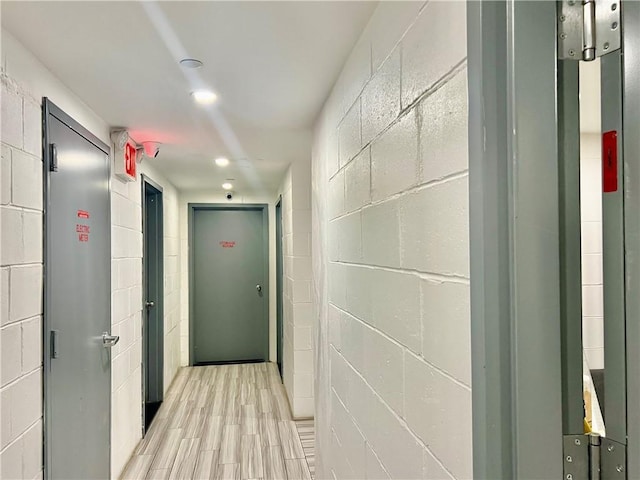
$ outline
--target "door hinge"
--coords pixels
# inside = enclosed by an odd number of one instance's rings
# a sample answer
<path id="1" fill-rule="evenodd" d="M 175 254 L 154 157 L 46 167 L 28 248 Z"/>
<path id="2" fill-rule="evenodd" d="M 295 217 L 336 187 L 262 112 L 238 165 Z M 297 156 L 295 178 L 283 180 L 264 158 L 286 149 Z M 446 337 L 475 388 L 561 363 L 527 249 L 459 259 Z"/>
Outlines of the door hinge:
<path id="1" fill-rule="evenodd" d="M 620 49 L 621 43 L 620 13 L 621 7 L 621 0 L 559 0 L 558 5 L 558 58 L 562 59 L 592 61 L 601 56 Z"/>
<path id="2" fill-rule="evenodd" d="M 584 435 L 564 435 L 563 440 L 563 480 L 626 480 L 626 446 L 607 438 L 592 433 Z"/>

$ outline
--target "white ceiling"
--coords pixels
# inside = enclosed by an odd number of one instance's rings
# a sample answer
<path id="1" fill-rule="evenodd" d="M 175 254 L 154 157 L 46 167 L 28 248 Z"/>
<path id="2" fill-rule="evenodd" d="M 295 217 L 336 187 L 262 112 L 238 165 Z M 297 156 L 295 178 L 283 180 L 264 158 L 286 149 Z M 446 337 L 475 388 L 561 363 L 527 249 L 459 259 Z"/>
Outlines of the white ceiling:
<path id="1" fill-rule="evenodd" d="M 310 128 L 354 44 L 378 2 L 212 2 L 192 1 L 156 2 L 48 2 L 1 2 L 2 25 L 41 60 L 60 79 L 110 125 L 127 127 L 138 142 L 149 140 L 163 143 L 160 154 L 153 162 L 180 190 L 218 189 L 225 178 L 235 178 L 236 192 L 273 191 L 278 185 L 289 162 L 310 157 Z M 198 87 L 210 87 L 218 94 L 219 100 L 214 107 L 203 108 L 194 104 L 189 92 Z M 185 71 L 177 62 L 184 56 L 203 60 L 204 68 Z M 235 163 L 225 169 L 215 168 L 210 160 L 221 155 L 227 156 Z"/>

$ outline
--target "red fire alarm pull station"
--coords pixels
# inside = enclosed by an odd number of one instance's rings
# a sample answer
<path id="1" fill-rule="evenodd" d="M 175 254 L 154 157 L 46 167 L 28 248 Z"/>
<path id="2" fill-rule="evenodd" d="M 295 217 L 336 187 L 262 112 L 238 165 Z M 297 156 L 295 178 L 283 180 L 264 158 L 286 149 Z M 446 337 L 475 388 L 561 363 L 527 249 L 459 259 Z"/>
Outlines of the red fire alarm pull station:
<path id="1" fill-rule="evenodd" d="M 603 133 L 602 148 L 602 168 L 603 190 L 604 193 L 616 192 L 618 189 L 618 171 L 617 138 L 617 131 L 611 131 Z"/>

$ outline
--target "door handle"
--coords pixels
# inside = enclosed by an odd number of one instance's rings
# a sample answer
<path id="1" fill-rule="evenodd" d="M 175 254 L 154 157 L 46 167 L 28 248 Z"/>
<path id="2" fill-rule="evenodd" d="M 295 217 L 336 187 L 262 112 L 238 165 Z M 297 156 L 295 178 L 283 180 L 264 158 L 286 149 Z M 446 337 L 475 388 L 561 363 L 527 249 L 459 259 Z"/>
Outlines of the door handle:
<path id="1" fill-rule="evenodd" d="M 103 344 L 104 348 L 110 348 L 116 345 L 119 341 L 120 337 L 116 335 L 112 335 L 107 332 L 104 332 L 102 336 Z"/>
<path id="2" fill-rule="evenodd" d="M 259 293 L 262 292 L 262 287 L 259 283 L 257 286 L 256 284 L 256 289 Z"/>
<path id="3" fill-rule="evenodd" d="M 155 307 L 155 305 L 154 301 L 147 301 L 145 305 L 147 309 L 150 309 Z"/>
<path id="4" fill-rule="evenodd" d="M 51 358 L 59 358 L 58 347 L 58 339 L 59 331 L 57 330 L 51 330 L 50 335 L 50 342 Z"/>

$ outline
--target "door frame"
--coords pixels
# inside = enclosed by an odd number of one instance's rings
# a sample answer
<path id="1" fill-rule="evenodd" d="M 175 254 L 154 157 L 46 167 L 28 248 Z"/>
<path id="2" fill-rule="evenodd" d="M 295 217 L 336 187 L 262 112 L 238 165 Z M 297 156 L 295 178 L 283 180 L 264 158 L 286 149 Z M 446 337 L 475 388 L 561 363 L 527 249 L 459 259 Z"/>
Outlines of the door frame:
<path id="1" fill-rule="evenodd" d="M 561 478 L 563 471 L 562 449 L 560 287 L 559 175 L 556 64 L 556 2 L 521 1 L 517 0 L 487 1 L 467 1 L 467 32 L 469 108 L 469 166 L 473 447 L 474 478 Z"/>
<path id="2" fill-rule="evenodd" d="M 282 195 L 277 200 L 275 207 L 275 219 L 276 223 L 275 227 L 276 239 L 276 362 L 279 368 L 281 378 L 283 378 L 283 373 L 284 322 L 284 313 L 283 309 L 284 303 L 284 268 L 282 214 Z"/>
<path id="3" fill-rule="evenodd" d="M 142 216 L 143 249 L 142 266 L 142 283 L 143 301 L 142 308 L 143 316 L 147 315 L 146 303 L 146 291 L 147 287 L 146 276 L 146 266 L 145 261 L 148 255 L 146 250 L 145 233 L 146 207 L 146 186 L 148 185 L 155 189 L 159 194 L 161 201 L 160 207 L 162 214 L 160 217 L 160 233 L 158 241 L 158 249 L 161 253 L 159 256 L 159 266 L 157 274 L 157 281 L 161 291 L 155 307 L 160 321 L 161 329 L 162 347 L 159 351 L 161 367 L 162 365 L 160 380 L 162 387 L 163 398 L 164 396 L 164 284 L 164 199 L 162 186 L 153 180 L 146 174 L 141 174 Z M 147 319 L 144 317 L 142 321 L 142 340 L 143 344 L 142 351 L 142 421 L 143 437 L 146 432 L 146 412 L 145 407 L 146 403 L 145 399 L 146 395 L 146 359 L 145 355 L 146 341 L 146 335 L 145 324 Z"/>
<path id="4" fill-rule="evenodd" d="M 51 152 L 49 146 L 49 134 L 50 130 L 49 117 L 52 116 L 56 118 L 107 155 L 108 183 L 108 195 L 110 208 L 112 199 L 112 161 L 110 147 L 66 113 L 47 97 L 42 98 L 42 143 L 43 165 L 43 317 L 42 321 L 43 385 L 43 474 L 44 478 L 50 478 L 52 454 L 49 446 L 52 441 L 52 433 L 48 420 L 52 415 L 50 400 L 52 396 L 51 386 L 51 380 L 48 373 L 51 368 L 51 346 L 50 342 L 51 320 L 49 316 L 51 302 L 49 282 L 50 278 L 47 271 L 48 260 L 51 255 L 50 248 L 51 247 L 49 222 L 50 200 L 50 178 Z M 109 477 L 111 474 L 111 428 L 109 428 L 108 448 L 109 462 Z M 112 399 L 110 394 L 108 398 L 110 426 L 112 422 Z M 112 220 L 111 215 L 111 207 L 106 214 L 110 233 Z M 108 315 L 110 328 L 112 321 L 111 300 Z M 108 284 L 111 285 L 111 270 L 105 273 L 108 277 Z M 112 379 L 110 374 L 108 380 L 110 393 L 112 389 Z M 112 258 L 112 248 L 110 240 L 108 255 Z M 112 371 L 112 359 L 110 354 L 109 370 Z"/>
<path id="5" fill-rule="evenodd" d="M 624 212 L 625 272 L 626 354 L 627 388 L 627 405 L 637 406 L 640 401 L 640 297 L 637 293 L 640 289 L 640 265 L 637 260 L 640 255 L 640 221 L 637 214 L 637 206 L 640 202 L 640 137 L 634 133 L 640 131 L 640 69 L 638 62 L 640 55 L 640 3 L 635 1 L 622 1 L 622 39 L 624 76 L 622 88 L 623 98 L 622 112 L 623 116 L 623 130 L 630 133 L 623 136 L 625 208 Z M 640 413 L 637 408 L 627 408 L 627 479 L 640 478 Z"/>
<path id="6" fill-rule="evenodd" d="M 269 260 L 269 205 L 265 203 L 246 204 L 200 203 L 188 203 L 188 231 L 189 273 L 188 277 L 189 291 L 189 365 L 194 366 L 194 347 L 195 343 L 194 328 L 195 323 L 194 318 L 194 307 L 195 295 L 193 286 L 194 284 L 194 268 L 195 264 L 194 251 L 194 222 L 195 212 L 199 210 L 206 210 L 221 211 L 230 210 L 241 211 L 256 210 L 262 212 L 263 224 L 263 248 L 265 280 L 263 286 L 264 296 L 267 300 L 264 305 L 264 313 L 267 324 L 267 334 L 265 339 L 266 347 L 266 360 L 268 361 L 270 357 L 270 348 L 269 335 L 270 327 L 269 308 L 270 298 L 269 279 L 270 275 Z"/>
<path id="7" fill-rule="evenodd" d="M 563 474 L 563 420 L 565 431 L 579 430 L 582 412 L 562 404 L 562 396 L 580 394 L 581 384 L 572 377 L 578 368 L 567 358 L 581 346 L 573 343 L 562 353 L 561 340 L 566 344 L 569 330 L 581 328 L 580 309 L 575 305 L 580 278 L 579 247 L 575 215 L 570 212 L 578 203 L 574 160 L 568 158 L 579 146 L 568 136 L 558 135 L 558 125 L 567 121 L 557 114 L 575 114 L 577 100 L 555 81 L 577 80 L 577 66 L 557 65 L 556 2 L 468 0 L 467 5 L 467 27 L 469 82 L 469 146 L 473 432 L 474 478 L 561 478 Z M 640 136 L 623 134 L 624 176 L 624 301 L 626 332 L 627 405 L 637 405 L 640 400 L 640 266 L 640 219 L 635 208 L 640 202 Z M 623 131 L 636 132 L 640 129 L 640 2 L 622 1 L 623 85 Z M 640 476 L 640 411 L 627 409 L 627 479 Z"/>

